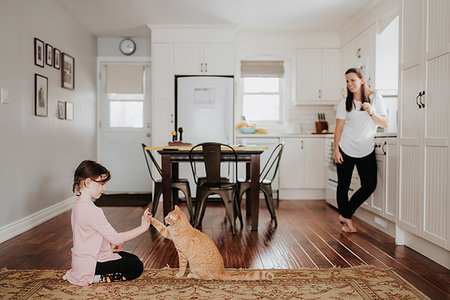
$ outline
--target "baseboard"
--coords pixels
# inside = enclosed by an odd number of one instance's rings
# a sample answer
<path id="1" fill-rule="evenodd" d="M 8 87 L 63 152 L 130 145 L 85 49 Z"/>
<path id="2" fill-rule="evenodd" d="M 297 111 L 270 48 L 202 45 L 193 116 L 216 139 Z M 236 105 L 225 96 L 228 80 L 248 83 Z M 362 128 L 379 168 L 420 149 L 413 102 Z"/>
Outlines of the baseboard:
<path id="1" fill-rule="evenodd" d="M 279 194 L 280 200 L 324 200 L 325 198 L 325 189 L 281 189 Z"/>
<path id="2" fill-rule="evenodd" d="M 0 243 L 1 243 L 14 237 L 43 223 L 44 222 L 72 208 L 75 198 L 74 196 L 39 211 L 19 220 L 15 221 L 0 228 Z"/>

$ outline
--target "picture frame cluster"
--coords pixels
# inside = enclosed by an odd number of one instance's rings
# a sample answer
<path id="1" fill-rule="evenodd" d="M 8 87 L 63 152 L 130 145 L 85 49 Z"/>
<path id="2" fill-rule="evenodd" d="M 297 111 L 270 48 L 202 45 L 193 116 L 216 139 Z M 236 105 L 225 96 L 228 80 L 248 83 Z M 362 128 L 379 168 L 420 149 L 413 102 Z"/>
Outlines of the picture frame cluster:
<path id="1" fill-rule="evenodd" d="M 34 64 L 39 67 L 43 68 L 47 66 L 60 71 L 60 87 L 70 90 L 75 90 L 75 58 L 67 53 L 63 52 L 57 48 L 45 42 L 38 38 L 34 38 Z M 35 91 L 34 89 L 35 112 L 35 116 L 47 117 L 48 113 L 48 77 L 35 73 L 34 81 Z M 65 101 L 58 101 L 57 112 L 58 119 L 73 120 L 73 103 Z"/>

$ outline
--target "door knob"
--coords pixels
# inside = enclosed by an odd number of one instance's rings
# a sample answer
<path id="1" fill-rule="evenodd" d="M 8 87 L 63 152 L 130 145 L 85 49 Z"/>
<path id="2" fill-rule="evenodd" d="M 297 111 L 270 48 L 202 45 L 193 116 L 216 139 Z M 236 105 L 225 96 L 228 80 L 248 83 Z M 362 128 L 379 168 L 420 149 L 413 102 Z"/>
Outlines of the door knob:
<path id="1" fill-rule="evenodd" d="M 146 134 L 146 137 L 150 137 L 151 135 L 150 131 L 149 133 L 148 131 Z"/>

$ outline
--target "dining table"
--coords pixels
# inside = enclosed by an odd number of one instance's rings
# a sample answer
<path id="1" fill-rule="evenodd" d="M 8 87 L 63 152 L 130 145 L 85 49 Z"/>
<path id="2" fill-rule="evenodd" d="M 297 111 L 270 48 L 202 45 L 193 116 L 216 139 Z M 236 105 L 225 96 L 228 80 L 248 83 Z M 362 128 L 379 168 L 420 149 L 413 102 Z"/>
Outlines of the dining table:
<path id="1" fill-rule="evenodd" d="M 174 201 L 178 196 L 178 192 L 171 189 L 171 182 L 179 178 L 179 163 L 190 163 L 190 152 L 192 147 L 188 146 L 162 146 L 160 147 L 146 147 L 145 150 L 156 150 L 161 156 L 162 183 L 163 185 L 163 211 L 164 217 L 173 209 Z M 241 146 L 233 146 L 233 149 L 236 150 L 238 163 L 246 163 L 246 176 L 245 180 L 250 180 L 251 184 L 251 188 L 246 195 L 246 215 L 251 217 L 251 230 L 258 230 L 259 206 L 259 191 L 260 169 L 260 156 L 267 147 L 255 146 Z M 233 161 L 235 157 L 231 152 L 223 151 L 221 157 L 221 161 Z M 192 158 L 196 161 L 203 161 L 202 148 L 194 149 L 195 153 Z"/>

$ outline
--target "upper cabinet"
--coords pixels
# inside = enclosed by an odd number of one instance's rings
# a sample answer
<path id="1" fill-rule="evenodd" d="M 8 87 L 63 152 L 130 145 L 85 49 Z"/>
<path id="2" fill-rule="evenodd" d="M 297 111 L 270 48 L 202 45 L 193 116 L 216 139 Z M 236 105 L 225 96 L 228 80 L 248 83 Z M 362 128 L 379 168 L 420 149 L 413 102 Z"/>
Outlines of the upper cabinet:
<path id="1" fill-rule="evenodd" d="M 174 44 L 174 70 L 176 75 L 234 75 L 233 65 L 234 66 L 233 54 L 234 50 L 233 45 L 229 44 Z"/>
<path id="2" fill-rule="evenodd" d="M 340 71 L 340 53 L 338 49 L 301 49 L 297 51 L 297 68 L 296 100 L 298 104 L 325 104 L 336 103 L 342 98 L 342 94 L 340 82 L 344 80 L 344 76 Z"/>
<path id="3" fill-rule="evenodd" d="M 342 62 L 343 60 L 341 75 L 343 77 L 347 69 L 356 67 L 362 69 L 366 79 L 369 89 L 375 89 L 375 61 L 376 27 L 375 23 L 373 25 L 345 44 L 342 48 Z M 341 86 L 345 88 L 345 81 L 343 78 Z"/>

